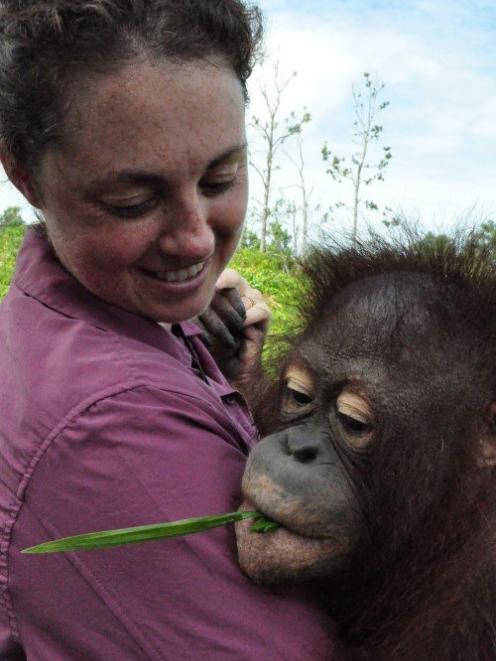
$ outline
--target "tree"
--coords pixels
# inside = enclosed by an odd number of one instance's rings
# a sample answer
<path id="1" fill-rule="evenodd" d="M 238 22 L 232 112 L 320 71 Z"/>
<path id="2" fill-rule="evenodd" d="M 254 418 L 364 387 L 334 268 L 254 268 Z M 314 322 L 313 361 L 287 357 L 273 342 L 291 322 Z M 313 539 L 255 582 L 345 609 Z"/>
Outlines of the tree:
<path id="1" fill-rule="evenodd" d="M 7 207 L 0 215 L 0 227 L 5 227 L 19 225 L 23 225 L 24 221 L 21 215 L 20 211 L 20 207 Z"/>
<path id="2" fill-rule="evenodd" d="M 297 170 L 299 181 L 297 185 L 301 196 L 301 205 L 300 205 L 302 221 L 302 227 L 300 247 L 298 251 L 298 232 L 296 224 L 296 207 L 294 202 L 288 203 L 288 211 L 293 221 L 294 251 L 295 254 L 304 254 L 308 244 L 308 238 L 310 211 L 310 199 L 313 192 L 313 188 L 309 189 L 305 176 L 305 163 L 303 151 L 303 142 L 301 130 L 297 137 L 297 159 L 293 158 L 290 154 L 286 154 Z"/>
<path id="3" fill-rule="evenodd" d="M 299 241 L 300 229 L 298 225 L 298 208 L 294 200 L 290 199 L 285 202 L 285 206 L 286 216 L 290 223 L 293 243 L 292 244 L 292 252 L 295 257 L 299 254 Z"/>
<path id="4" fill-rule="evenodd" d="M 258 234 L 253 228 L 253 224 L 258 224 L 259 220 L 252 211 L 245 227 L 240 243 L 240 248 L 261 252 L 269 253 L 280 257 L 285 265 L 292 263 L 295 255 L 294 246 L 294 239 L 291 233 L 287 228 L 287 222 L 288 216 L 295 207 L 294 203 L 285 199 L 279 198 L 270 210 L 267 227 L 265 252 L 261 250 L 261 242 Z"/>
<path id="5" fill-rule="evenodd" d="M 270 236 L 269 251 L 289 257 L 292 257 L 292 237 L 288 230 L 277 220 L 275 220 L 270 223 Z"/>
<path id="6" fill-rule="evenodd" d="M 389 105 L 389 101 L 380 101 L 379 97 L 385 85 L 373 80 L 367 71 L 363 75 L 364 80 L 362 90 L 352 86 L 353 105 L 355 118 L 353 122 L 353 141 L 357 146 L 357 151 L 353 153 L 350 159 L 337 155 L 331 151 L 325 143 L 322 149 L 322 159 L 329 164 L 327 171 L 339 184 L 345 179 L 350 181 L 353 187 L 353 202 L 351 206 L 353 221 L 352 240 L 356 243 L 359 207 L 362 202 L 368 210 L 378 210 L 378 205 L 372 200 L 362 200 L 360 196 L 362 184 L 369 187 L 374 181 L 383 181 L 385 170 L 389 164 L 392 157 L 391 148 L 387 146 L 382 147 L 382 154 L 377 161 L 371 163 L 368 159 L 370 144 L 379 140 L 383 131 L 383 126 L 377 123 L 377 116 Z M 343 202 L 338 202 L 334 208 L 346 206 Z"/>
<path id="7" fill-rule="evenodd" d="M 253 250 L 260 250 L 260 239 L 255 231 L 249 227 L 245 226 L 239 247 Z"/>
<path id="8" fill-rule="evenodd" d="M 482 246 L 493 248 L 492 249 L 496 250 L 496 223 L 492 220 L 487 220 L 482 222 L 477 232 L 477 237 Z"/>
<path id="9" fill-rule="evenodd" d="M 265 252 L 267 245 L 267 237 L 271 212 L 270 199 L 274 172 L 277 168 L 276 159 L 278 152 L 287 139 L 300 133 L 304 124 L 311 120 L 311 115 L 306 110 L 299 116 L 293 111 L 281 121 L 281 104 L 284 93 L 296 75 L 296 71 L 286 78 L 281 74 L 277 60 L 272 67 L 270 81 L 263 81 L 259 87 L 264 107 L 264 117 L 253 116 L 249 126 L 254 130 L 262 146 L 260 150 L 253 153 L 250 163 L 261 179 L 263 190 L 263 196 L 260 215 L 261 223 L 260 246 L 261 251 Z M 258 164 L 257 154 L 261 156 L 261 165 Z"/>
<path id="10" fill-rule="evenodd" d="M 446 234 L 436 234 L 430 231 L 418 240 L 417 245 L 418 249 L 425 255 L 430 255 L 432 256 L 442 254 L 446 249 L 448 247 L 452 245 L 452 239 Z"/>
<path id="11" fill-rule="evenodd" d="M 493 252 L 496 263 L 496 222 L 490 219 L 481 220 L 477 221 L 469 216 L 466 223 L 449 233 L 435 233 L 431 231 L 421 232 L 413 222 L 400 216 L 396 216 L 390 221 L 382 221 L 392 235 L 397 230 L 400 236 L 404 235 L 416 237 L 416 245 L 426 254 L 437 254 L 452 246 L 453 238 L 463 240 L 469 236 L 472 243 L 480 248 L 481 252 L 486 255 L 488 251 Z"/>

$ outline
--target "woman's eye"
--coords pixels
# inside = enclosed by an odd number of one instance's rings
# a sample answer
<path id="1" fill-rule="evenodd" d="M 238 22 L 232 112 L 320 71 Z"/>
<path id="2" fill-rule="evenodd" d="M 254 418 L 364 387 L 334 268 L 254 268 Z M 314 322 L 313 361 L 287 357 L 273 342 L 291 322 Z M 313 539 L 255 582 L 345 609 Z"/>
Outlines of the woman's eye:
<path id="1" fill-rule="evenodd" d="M 106 210 L 113 215 L 122 218 L 137 218 L 144 215 L 153 209 L 156 203 L 155 199 L 149 199 L 142 202 L 135 204 L 118 205 L 114 204 L 103 204 Z"/>
<path id="2" fill-rule="evenodd" d="M 215 197 L 216 195 L 220 195 L 229 190 L 233 187 L 236 181 L 236 177 L 228 180 L 223 181 L 201 182 L 200 185 L 204 195 L 208 197 Z"/>

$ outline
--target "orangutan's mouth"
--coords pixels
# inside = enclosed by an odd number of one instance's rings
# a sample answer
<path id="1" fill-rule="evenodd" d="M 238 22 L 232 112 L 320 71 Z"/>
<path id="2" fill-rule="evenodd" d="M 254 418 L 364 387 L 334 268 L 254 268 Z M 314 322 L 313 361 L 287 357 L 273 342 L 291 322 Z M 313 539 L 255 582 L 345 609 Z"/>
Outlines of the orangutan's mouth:
<path id="1" fill-rule="evenodd" d="M 288 580 L 303 580 L 312 579 L 326 574 L 330 565 L 334 566 L 335 561 L 347 547 L 347 540 L 326 538 L 307 537 L 282 525 L 276 529 L 265 533 L 258 533 L 250 531 L 254 521 L 249 519 L 235 523 L 239 563 L 242 570 L 256 582 L 264 584 L 284 582 Z M 246 499 L 240 507 L 240 511 L 249 511 L 254 509 L 253 503 Z"/>

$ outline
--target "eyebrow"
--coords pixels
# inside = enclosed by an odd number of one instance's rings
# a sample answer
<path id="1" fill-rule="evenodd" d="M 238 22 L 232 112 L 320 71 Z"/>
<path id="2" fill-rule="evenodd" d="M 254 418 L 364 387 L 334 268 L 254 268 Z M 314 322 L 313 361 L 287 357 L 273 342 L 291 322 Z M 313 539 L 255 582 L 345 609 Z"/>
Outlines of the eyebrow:
<path id="1" fill-rule="evenodd" d="M 120 171 L 111 171 L 101 177 L 91 180 L 86 187 L 86 194 L 90 196 L 99 192 L 104 188 L 110 185 L 114 185 L 119 183 L 126 184 L 142 185 L 156 188 L 163 187 L 167 180 L 163 176 L 150 171 L 142 170 L 125 169 Z M 247 143 L 230 148 L 218 156 L 209 161 L 205 171 L 211 170 L 234 156 L 243 152 L 247 147 Z"/>

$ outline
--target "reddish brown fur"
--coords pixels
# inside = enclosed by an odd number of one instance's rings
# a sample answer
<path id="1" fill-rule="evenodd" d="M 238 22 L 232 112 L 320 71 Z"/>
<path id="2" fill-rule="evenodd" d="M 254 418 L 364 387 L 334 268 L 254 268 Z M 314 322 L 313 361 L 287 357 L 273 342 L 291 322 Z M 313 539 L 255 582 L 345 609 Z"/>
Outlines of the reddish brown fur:
<path id="1" fill-rule="evenodd" d="M 375 467 L 382 479 L 394 475 L 406 507 L 401 507 L 397 499 L 389 496 L 379 497 L 379 481 L 373 482 L 374 498 L 368 503 L 369 528 L 360 546 L 338 576 L 333 576 L 324 590 L 320 580 L 317 587 L 324 606 L 338 622 L 348 658 L 359 661 L 488 661 L 496 659 L 496 475 L 493 467 L 479 467 L 475 459 L 479 451 L 479 439 L 486 433 L 479 418 L 470 414 L 496 399 L 496 266 L 492 251 L 482 247 L 472 235 L 428 250 L 415 236 L 399 246 L 378 240 L 352 249 L 323 251 L 314 255 L 305 268 L 312 284 L 310 302 L 302 305 L 307 327 L 295 344 L 323 342 L 322 320 L 338 292 L 348 285 L 372 275 L 393 272 L 429 273 L 439 285 L 439 302 L 435 297 L 436 319 L 428 328 L 429 333 L 456 333 L 474 344 L 468 355 L 478 375 L 465 375 L 467 419 L 458 430 L 457 451 L 442 494 L 418 523 L 409 527 L 408 511 L 425 498 L 423 476 L 439 458 L 429 455 L 429 448 L 421 443 L 408 463 L 386 449 L 378 451 Z M 279 385 L 269 383 L 257 410 L 258 422 L 264 431 L 273 432 L 281 423 L 274 419 Z M 453 301 L 443 308 L 448 290 Z M 493 423 L 490 442 L 496 442 Z M 435 412 L 425 413 L 434 418 Z"/>

